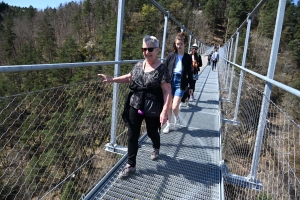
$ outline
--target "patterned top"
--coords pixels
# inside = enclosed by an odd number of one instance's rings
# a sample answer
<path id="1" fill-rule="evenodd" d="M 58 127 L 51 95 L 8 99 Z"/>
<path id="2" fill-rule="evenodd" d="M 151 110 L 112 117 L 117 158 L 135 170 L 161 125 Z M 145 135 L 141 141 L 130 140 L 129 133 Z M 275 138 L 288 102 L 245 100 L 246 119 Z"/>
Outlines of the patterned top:
<path id="1" fill-rule="evenodd" d="M 168 69 L 164 63 L 160 64 L 155 70 L 148 72 L 144 72 L 143 66 L 143 62 L 138 62 L 134 67 L 130 73 L 131 73 L 132 77 L 132 82 L 137 85 L 141 87 L 145 87 L 148 89 L 156 89 L 160 90 L 161 88 L 161 84 L 164 83 L 171 83 L 171 77 L 169 73 Z M 141 96 L 137 93 L 133 93 L 133 94 L 130 99 L 130 106 L 135 107 L 133 108 L 139 109 L 140 104 L 141 100 Z M 146 93 L 146 97 L 144 98 L 154 99 L 152 100 L 157 101 L 160 100 L 156 98 L 160 98 L 150 93 Z"/>

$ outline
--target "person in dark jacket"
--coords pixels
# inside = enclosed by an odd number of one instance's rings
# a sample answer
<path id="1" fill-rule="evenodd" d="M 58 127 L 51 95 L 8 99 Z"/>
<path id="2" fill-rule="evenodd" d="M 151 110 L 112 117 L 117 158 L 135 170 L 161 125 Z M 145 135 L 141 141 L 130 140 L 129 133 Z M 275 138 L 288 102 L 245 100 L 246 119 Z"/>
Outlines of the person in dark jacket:
<path id="1" fill-rule="evenodd" d="M 202 61 L 201 54 L 200 56 L 197 52 L 198 50 L 198 46 L 195 42 L 192 46 L 190 53 L 191 57 L 192 55 L 192 60 L 196 60 L 197 62 L 198 67 L 198 71 L 200 71 L 200 67 L 202 66 Z"/>
<path id="2" fill-rule="evenodd" d="M 219 58 L 218 49 L 216 48 L 214 53 L 213 53 L 211 58 L 212 62 L 212 71 L 216 71 L 217 61 L 218 63 Z"/>
<path id="3" fill-rule="evenodd" d="M 159 155 L 160 143 L 160 136 L 159 131 L 160 127 L 166 123 L 167 119 L 168 108 L 170 107 L 171 101 L 171 79 L 170 74 L 166 65 L 158 60 L 157 56 L 159 52 L 159 42 L 157 38 L 153 36 L 146 36 L 143 38 L 142 51 L 145 60 L 137 63 L 130 73 L 118 77 L 112 78 L 102 74 L 97 74 L 103 78 L 103 82 L 114 83 L 130 83 L 129 87 L 131 90 L 127 98 L 126 105 L 126 118 L 126 123 L 128 126 L 128 159 L 127 164 L 123 170 L 119 173 L 119 178 L 125 178 L 132 174 L 136 171 L 136 159 L 138 151 L 138 141 L 140 134 L 142 122 L 145 120 L 147 133 L 152 142 L 153 151 L 149 157 L 153 160 L 157 159 Z M 147 116 L 143 109 L 147 99 L 152 99 L 158 102 L 162 102 L 162 110 L 159 116 Z"/>
<path id="4" fill-rule="evenodd" d="M 198 80 L 198 74 L 200 70 L 201 65 L 202 67 L 202 62 L 201 55 L 198 55 L 197 51 L 198 49 L 198 47 L 196 43 L 195 42 L 192 46 L 190 54 L 191 55 L 193 64 L 192 65 L 192 70 L 194 78 L 193 84 L 193 88 L 195 88 L 196 81 Z M 197 99 L 195 99 L 193 94 L 192 93 L 191 100 L 195 101 Z"/>
<path id="5" fill-rule="evenodd" d="M 213 54 L 213 50 L 211 53 L 207 55 L 208 57 L 208 65 L 211 65 L 211 58 Z"/>
<path id="6" fill-rule="evenodd" d="M 175 121 L 175 126 L 180 124 L 180 119 L 178 115 L 179 113 L 179 105 L 187 87 L 190 86 L 189 90 L 189 94 L 192 94 L 194 89 L 193 86 L 192 60 L 191 56 L 185 52 L 185 46 L 187 39 L 186 35 L 182 32 L 177 34 L 173 44 L 173 52 L 169 54 L 165 62 L 168 68 L 170 74 L 172 78 L 171 84 L 173 100 L 171 105 L 168 110 L 168 118 L 167 123 L 164 129 L 163 128 L 163 133 L 167 133 L 170 131 L 170 127 L 172 116 L 172 112 L 173 110 Z"/>

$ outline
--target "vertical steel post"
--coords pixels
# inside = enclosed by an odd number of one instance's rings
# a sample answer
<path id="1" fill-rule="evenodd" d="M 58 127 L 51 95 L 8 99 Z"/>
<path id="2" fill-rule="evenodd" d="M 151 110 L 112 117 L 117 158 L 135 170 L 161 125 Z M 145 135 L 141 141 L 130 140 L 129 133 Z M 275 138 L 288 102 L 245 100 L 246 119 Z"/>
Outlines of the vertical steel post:
<path id="1" fill-rule="evenodd" d="M 245 67 L 246 62 L 246 58 L 248 46 L 250 32 L 251 24 L 252 21 L 248 16 L 247 21 L 247 28 L 245 42 L 243 56 L 242 63 L 242 67 Z M 237 121 L 238 110 L 240 101 L 242 87 L 244 72 L 244 70 L 241 70 L 239 82 L 238 92 L 236 102 L 235 112 L 233 121 Z"/>
<path id="2" fill-rule="evenodd" d="M 228 63 L 227 62 L 223 65 L 225 65 L 224 70 L 225 70 L 223 76 L 223 84 L 227 83 L 226 82 L 226 76 L 228 69 Z M 231 40 L 229 40 L 227 45 L 226 54 L 226 59 L 230 60 L 229 59 L 229 55 L 231 43 Z"/>
<path id="3" fill-rule="evenodd" d="M 259 121 L 257 132 L 257 134 L 254 151 L 251 168 L 250 173 L 248 176 L 249 180 L 254 180 L 256 177 L 258 166 L 260 155 L 262 141 L 264 133 L 269 104 L 269 101 L 271 93 L 272 88 L 272 84 L 271 84 L 267 82 L 265 86 L 263 99 L 262 102 Z M 279 2 L 276 21 L 274 32 L 273 41 L 270 57 L 269 62 L 267 77 L 273 80 L 275 71 L 277 58 L 281 35 L 282 30 L 282 26 L 284 18 L 286 4 L 286 0 L 280 0 Z"/>
<path id="4" fill-rule="evenodd" d="M 167 13 L 164 18 L 165 18 L 164 27 L 163 41 L 162 46 L 161 58 L 161 62 L 163 62 L 164 58 L 165 48 L 166 41 L 167 29 L 168 25 L 168 21 L 170 14 L 168 10 Z"/>
<path id="5" fill-rule="evenodd" d="M 199 50 L 200 56 L 202 53 L 202 42 L 198 41 Z"/>
<path id="6" fill-rule="evenodd" d="M 192 50 L 190 49 L 191 47 L 191 42 L 192 36 L 190 33 L 189 38 L 188 51 L 188 53 Z"/>
<path id="7" fill-rule="evenodd" d="M 226 80 L 225 88 L 227 89 L 228 87 L 228 83 L 230 68 L 230 63 L 227 63 L 227 70 L 226 77 L 227 75 Z M 231 39 L 229 53 L 229 55 L 228 60 L 231 61 L 232 51 L 233 43 L 234 41 L 232 37 Z"/>
<path id="8" fill-rule="evenodd" d="M 223 79 L 222 77 L 223 81 L 223 84 L 225 84 L 226 73 L 227 69 L 226 67 L 227 65 L 225 61 L 223 65 L 224 66 L 223 69 L 223 75 L 222 73 Z M 228 55 L 229 49 L 228 51 L 230 42 L 229 40 L 226 44 L 225 52 L 225 56 L 227 60 L 228 59 Z"/>
<path id="9" fill-rule="evenodd" d="M 121 59 L 122 45 L 123 22 L 124 16 L 124 8 L 125 0 L 119 0 L 118 7 L 118 18 L 117 27 L 116 44 L 115 57 L 115 61 L 120 61 Z M 113 93 L 112 112 L 111 131 L 110 145 L 115 146 L 116 146 L 116 136 L 117 126 L 118 120 L 117 122 L 118 104 L 119 85 L 118 83 L 114 83 L 113 88 Z M 120 74 L 120 64 L 115 64 L 114 71 L 114 77 L 118 77 Z"/>
<path id="10" fill-rule="evenodd" d="M 231 101 L 232 86 L 233 82 L 234 72 L 234 68 L 235 68 L 233 64 L 232 67 L 231 77 L 229 91 L 228 96 L 228 100 Z M 233 63 L 237 64 L 236 63 L 236 58 L 238 46 L 239 34 L 238 30 L 236 34 L 235 47 L 233 61 Z"/>

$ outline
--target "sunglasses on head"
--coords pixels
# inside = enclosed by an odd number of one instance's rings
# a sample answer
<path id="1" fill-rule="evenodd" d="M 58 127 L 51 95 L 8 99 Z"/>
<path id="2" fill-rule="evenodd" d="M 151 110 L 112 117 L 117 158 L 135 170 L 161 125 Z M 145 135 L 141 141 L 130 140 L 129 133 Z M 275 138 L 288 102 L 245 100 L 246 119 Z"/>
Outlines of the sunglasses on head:
<path id="1" fill-rule="evenodd" d="M 148 49 L 149 52 L 153 52 L 154 49 L 159 47 L 153 47 L 151 48 L 142 48 L 142 52 L 146 52 Z"/>

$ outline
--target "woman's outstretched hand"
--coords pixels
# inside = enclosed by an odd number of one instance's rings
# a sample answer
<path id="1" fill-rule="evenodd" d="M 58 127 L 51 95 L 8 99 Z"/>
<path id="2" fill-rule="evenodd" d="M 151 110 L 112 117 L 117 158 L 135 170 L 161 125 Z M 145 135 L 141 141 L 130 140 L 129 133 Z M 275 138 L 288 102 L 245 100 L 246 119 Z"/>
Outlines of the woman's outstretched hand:
<path id="1" fill-rule="evenodd" d="M 109 77 L 104 74 L 99 74 L 97 75 L 103 78 L 103 81 L 101 82 L 112 82 L 113 79 Z"/>

